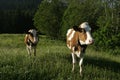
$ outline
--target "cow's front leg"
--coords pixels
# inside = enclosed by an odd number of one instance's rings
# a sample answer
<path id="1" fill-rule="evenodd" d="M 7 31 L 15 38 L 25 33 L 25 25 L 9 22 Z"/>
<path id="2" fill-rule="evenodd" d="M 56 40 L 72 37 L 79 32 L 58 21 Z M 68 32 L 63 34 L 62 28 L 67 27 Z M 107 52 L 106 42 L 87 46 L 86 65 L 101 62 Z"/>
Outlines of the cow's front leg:
<path id="1" fill-rule="evenodd" d="M 72 72 L 74 72 L 76 60 L 75 58 L 75 54 L 73 52 L 72 55 L 72 61 L 73 63 Z"/>
<path id="2" fill-rule="evenodd" d="M 34 47 L 33 50 L 34 56 L 36 56 L 36 47 Z"/>
<path id="3" fill-rule="evenodd" d="M 79 65 L 80 67 L 80 76 L 82 76 L 82 69 L 83 57 L 80 57 Z"/>

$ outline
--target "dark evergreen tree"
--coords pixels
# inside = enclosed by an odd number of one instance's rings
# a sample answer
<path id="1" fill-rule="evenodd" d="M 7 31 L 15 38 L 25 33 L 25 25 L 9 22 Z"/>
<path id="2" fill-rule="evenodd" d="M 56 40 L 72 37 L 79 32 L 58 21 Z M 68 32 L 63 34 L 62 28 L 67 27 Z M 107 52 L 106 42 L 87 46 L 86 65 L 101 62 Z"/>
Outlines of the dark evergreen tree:
<path id="1" fill-rule="evenodd" d="M 0 33 L 22 33 L 26 31 L 31 28 L 33 28 L 33 17 L 36 10 L 38 6 L 38 3 L 39 5 L 41 0 L 0 0 L 0 15 L 1 13 L 0 18 L 0 24 L 1 26 Z"/>

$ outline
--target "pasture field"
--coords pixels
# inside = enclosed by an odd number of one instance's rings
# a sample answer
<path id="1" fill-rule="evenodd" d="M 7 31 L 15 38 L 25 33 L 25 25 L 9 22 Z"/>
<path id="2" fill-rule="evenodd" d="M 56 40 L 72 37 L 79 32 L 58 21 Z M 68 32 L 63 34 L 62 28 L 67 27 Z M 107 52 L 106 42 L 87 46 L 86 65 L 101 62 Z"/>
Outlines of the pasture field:
<path id="1" fill-rule="evenodd" d="M 71 72 L 72 66 L 72 61 L 70 51 L 66 46 L 65 41 L 56 40 L 52 40 L 43 36 L 40 36 L 39 41 L 37 48 L 37 56 L 35 57 L 29 57 L 27 54 L 26 48 L 24 42 L 24 34 L 0 34 L 0 80 L 120 80 L 120 55 L 113 55 L 103 51 L 100 52 L 96 51 L 89 46 L 87 49 L 84 60 L 83 65 L 83 77 L 80 77 L 79 72 L 79 66 L 77 62 L 76 66 L 75 71 L 74 73 Z"/>

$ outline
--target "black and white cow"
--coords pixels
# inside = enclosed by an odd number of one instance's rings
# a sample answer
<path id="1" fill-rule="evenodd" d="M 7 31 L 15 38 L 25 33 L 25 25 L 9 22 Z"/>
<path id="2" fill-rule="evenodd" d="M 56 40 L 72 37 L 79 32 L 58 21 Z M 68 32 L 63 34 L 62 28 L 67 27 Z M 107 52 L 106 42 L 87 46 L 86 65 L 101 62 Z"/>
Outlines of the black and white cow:
<path id="1" fill-rule="evenodd" d="M 24 41 L 25 42 L 27 51 L 29 55 L 31 55 L 33 51 L 35 57 L 36 55 L 36 47 L 39 40 L 38 36 L 37 31 L 36 29 L 30 29 L 25 36 Z"/>

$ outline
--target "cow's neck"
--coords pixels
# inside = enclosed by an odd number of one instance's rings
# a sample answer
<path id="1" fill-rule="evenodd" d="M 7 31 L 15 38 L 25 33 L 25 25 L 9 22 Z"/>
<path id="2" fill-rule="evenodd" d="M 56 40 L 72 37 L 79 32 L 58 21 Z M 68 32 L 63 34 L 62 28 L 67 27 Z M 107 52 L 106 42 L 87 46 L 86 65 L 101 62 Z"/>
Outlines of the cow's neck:
<path id="1" fill-rule="evenodd" d="M 29 39 L 29 42 L 31 46 L 36 46 L 34 45 L 38 44 Z"/>
<path id="2" fill-rule="evenodd" d="M 87 47 L 87 45 L 80 45 L 83 53 L 85 53 L 85 51 Z"/>
<path id="3" fill-rule="evenodd" d="M 83 53 L 85 53 L 85 51 L 87 47 L 87 45 L 85 43 L 84 45 L 80 43 L 79 39 L 78 41 L 78 45 L 79 44 L 81 48 Z"/>

